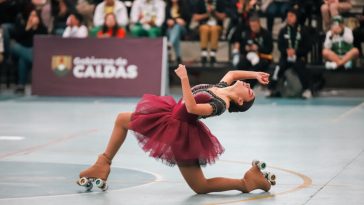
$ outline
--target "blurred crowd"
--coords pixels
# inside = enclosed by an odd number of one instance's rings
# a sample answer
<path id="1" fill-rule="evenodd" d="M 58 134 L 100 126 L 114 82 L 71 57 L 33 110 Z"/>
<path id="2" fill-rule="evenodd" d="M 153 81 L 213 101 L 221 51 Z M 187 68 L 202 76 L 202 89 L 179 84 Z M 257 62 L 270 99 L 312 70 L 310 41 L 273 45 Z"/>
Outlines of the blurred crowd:
<path id="1" fill-rule="evenodd" d="M 297 84 L 296 88 L 299 92 L 292 91 L 290 95 L 296 95 L 308 98 L 312 96 L 313 87 L 309 72 L 306 67 L 308 61 L 307 57 L 314 42 L 321 44 L 325 69 L 349 69 L 355 66 L 355 59 L 363 55 L 361 47 L 364 36 L 364 13 L 353 16 L 358 24 L 349 28 L 345 23 L 343 16 L 350 14 L 353 3 L 349 0 L 196 0 L 136 0 L 132 1 L 110 0 L 0 0 L 0 63 L 16 63 L 17 69 L 18 86 L 16 92 L 22 93 L 27 82 L 32 63 L 33 47 L 33 39 L 35 35 L 57 35 L 66 38 L 83 38 L 87 37 L 108 38 L 148 37 L 153 38 L 167 35 L 169 50 L 175 54 L 174 63 L 181 63 L 183 59 L 180 45 L 182 40 L 195 40 L 200 42 L 200 60 L 203 66 L 212 66 L 217 62 L 218 42 L 225 39 L 231 46 L 231 64 L 235 69 L 239 69 L 271 72 L 272 82 L 270 86 L 270 96 L 276 97 L 289 94 L 282 92 L 282 83 L 280 79 L 288 79 Z M 273 44 L 276 40 L 280 56 L 278 62 L 273 62 Z M 282 20 L 278 35 L 274 35 L 274 21 L 277 17 Z M 261 24 L 262 17 L 266 19 L 266 27 Z M 315 36 L 326 36 L 321 41 Z M 256 82 L 252 81 L 250 85 L 254 86 Z M 317 21 L 314 27 L 312 21 Z M 271 68 L 273 63 L 277 64 Z"/>

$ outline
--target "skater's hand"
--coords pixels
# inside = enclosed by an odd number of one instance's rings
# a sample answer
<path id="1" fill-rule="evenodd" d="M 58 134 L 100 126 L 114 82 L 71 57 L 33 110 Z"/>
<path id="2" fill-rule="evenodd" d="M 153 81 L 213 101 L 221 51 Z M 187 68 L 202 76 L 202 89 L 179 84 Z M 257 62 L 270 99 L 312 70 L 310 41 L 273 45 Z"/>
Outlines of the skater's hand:
<path id="1" fill-rule="evenodd" d="M 268 73 L 260 72 L 256 72 L 257 75 L 256 78 L 259 82 L 260 83 L 264 85 L 267 85 L 269 82 L 269 75 Z"/>
<path id="2" fill-rule="evenodd" d="M 184 65 L 180 64 L 179 65 L 177 69 L 175 69 L 175 72 L 180 79 L 186 78 L 188 77 L 186 69 Z"/>

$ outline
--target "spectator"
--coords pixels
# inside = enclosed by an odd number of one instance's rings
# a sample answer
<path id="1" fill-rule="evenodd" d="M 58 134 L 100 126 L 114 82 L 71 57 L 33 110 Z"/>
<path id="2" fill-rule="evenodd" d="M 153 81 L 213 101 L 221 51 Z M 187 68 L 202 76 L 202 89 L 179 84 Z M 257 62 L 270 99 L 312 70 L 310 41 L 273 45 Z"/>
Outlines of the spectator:
<path id="1" fill-rule="evenodd" d="M 239 69 L 255 71 L 267 71 L 268 67 L 272 60 L 273 41 L 270 33 L 265 29 L 261 27 L 260 19 L 258 14 L 254 14 L 249 17 L 249 30 L 238 31 L 238 30 L 234 33 L 233 40 L 234 44 L 233 47 L 233 65 Z M 256 80 L 251 82 L 249 82 L 252 88 L 256 84 Z"/>
<path id="2" fill-rule="evenodd" d="M 124 38 L 126 35 L 126 33 L 124 29 L 117 24 L 117 19 L 114 13 L 111 12 L 111 13 L 106 14 L 104 22 L 105 22 L 101 30 L 97 33 L 97 37 L 100 38 L 107 38 L 111 37 Z"/>
<path id="3" fill-rule="evenodd" d="M 249 15 L 257 11 L 257 0 L 229 0 L 225 5 L 225 11 L 228 18 L 230 18 L 230 23 L 227 29 L 227 38 L 231 40 L 233 34 L 235 33 L 236 29 L 243 30 L 248 29 L 249 25 L 248 20 Z"/>
<path id="4" fill-rule="evenodd" d="M 21 21 L 17 21 L 15 29 L 15 41 L 12 42 L 10 49 L 12 56 L 18 60 L 18 76 L 19 74 L 18 80 L 19 80 L 17 89 L 16 90 L 17 93 L 24 93 L 25 87 L 27 80 L 29 71 L 32 65 L 33 41 L 34 36 L 40 34 L 47 34 L 47 30 L 42 21 L 39 12 L 32 10 L 26 22 Z"/>
<path id="5" fill-rule="evenodd" d="M 290 1 L 288 0 L 274 0 L 267 6 L 266 10 L 267 20 L 267 27 L 270 32 L 273 33 L 273 29 L 274 21 L 275 17 L 281 17 L 282 21 L 285 19 L 287 11 L 290 9 Z"/>
<path id="6" fill-rule="evenodd" d="M 361 56 L 362 58 L 363 56 L 362 45 L 361 45 L 364 41 L 364 7 L 363 10 L 362 15 L 361 15 L 357 17 L 359 21 L 360 25 L 360 26 L 356 28 L 353 32 L 354 38 L 354 46 L 358 49 Z"/>
<path id="7" fill-rule="evenodd" d="M 69 16 L 67 22 L 67 27 L 64 32 L 63 35 L 64 38 L 84 38 L 88 36 L 88 31 L 87 27 L 83 24 L 83 17 L 78 13 L 74 13 Z"/>
<path id="8" fill-rule="evenodd" d="M 132 35 L 137 37 L 141 37 L 145 36 L 154 38 L 155 37 L 161 36 L 161 28 L 165 20 L 165 5 L 164 1 L 160 0 L 135 0 L 132 6 L 130 15 L 132 24 L 130 28 Z"/>
<path id="9" fill-rule="evenodd" d="M 53 19 L 53 26 L 52 33 L 56 35 L 62 36 L 67 26 L 67 19 L 70 14 L 75 12 L 75 8 L 73 3 L 72 0 L 51 0 L 51 11 Z"/>
<path id="10" fill-rule="evenodd" d="M 109 13 L 114 13 L 115 15 L 118 26 L 126 27 L 129 21 L 128 16 L 127 10 L 123 2 L 122 2 L 118 0 L 104 0 L 102 3 L 98 4 L 95 10 L 94 17 L 94 26 L 96 27 L 104 25 L 105 21 L 105 15 Z"/>
<path id="11" fill-rule="evenodd" d="M 199 0 L 196 8 L 196 12 L 193 16 L 194 20 L 199 22 L 200 47 L 201 49 L 201 63 L 206 64 L 208 56 L 210 57 L 210 62 L 212 66 L 216 61 L 216 54 L 218 47 L 218 43 L 219 39 L 223 26 L 223 21 L 227 15 L 224 12 L 224 4 L 223 0 Z M 208 55 L 208 46 L 210 41 L 210 51 Z"/>
<path id="12" fill-rule="evenodd" d="M 352 68 L 352 60 L 359 55 L 359 50 L 353 46 L 353 42 L 354 38 L 351 30 L 343 24 L 343 18 L 340 16 L 334 16 L 332 20 L 331 30 L 327 32 L 325 41 L 324 43 L 323 56 L 327 61 L 325 65 L 327 69 L 348 68 Z"/>
<path id="13" fill-rule="evenodd" d="M 166 32 L 169 42 L 169 46 L 173 46 L 175 52 L 177 64 L 180 64 L 182 61 L 181 56 L 180 41 L 182 37 L 186 31 L 186 26 L 190 21 L 189 8 L 188 8 L 185 0 L 169 0 L 167 1 L 166 10 L 166 19 L 165 24 L 166 28 Z"/>
<path id="14" fill-rule="evenodd" d="M 279 34 L 278 43 L 278 47 L 281 54 L 279 62 L 278 80 L 284 78 L 285 71 L 289 69 L 293 69 L 298 76 L 300 83 L 302 87 L 302 97 L 307 98 L 313 97 L 310 89 L 310 83 L 308 70 L 306 68 L 306 57 L 311 47 L 311 40 L 309 34 L 304 26 L 298 24 L 298 20 L 299 12 L 294 9 L 290 9 L 287 14 L 287 20 L 286 18 L 287 25 L 280 30 Z M 280 96 L 280 90 L 274 90 L 276 85 L 277 81 L 272 81 L 273 92 L 271 96 Z M 273 74 L 273 80 L 277 80 L 274 76 Z"/>
<path id="15" fill-rule="evenodd" d="M 333 17 L 338 15 L 343 12 L 348 12 L 352 7 L 351 0 L 324 0 L 324 4 L 321 7 L 321 13 L 323 21 L 323 27 L 324 31 L 326 31 L 330 29 L 330 21 L 332 18 Z"/>
<path id="16" fill-rule="evenodd" d="M 0 21 L 2 33 L 3 43 L 4 51 L 3 49 L 3 54 L 4 60 L 6 63 L 9 58 L 10 54 L 10 43 L 15 34 L 15 23 L 17 19 L 17 18 L 21 18 L 25 22 L 28 17 L 30 12 L 34 7 L 31 2 L 27 1 L 19 0 L 3 0 L 5 1 L 0 1 Z"/>

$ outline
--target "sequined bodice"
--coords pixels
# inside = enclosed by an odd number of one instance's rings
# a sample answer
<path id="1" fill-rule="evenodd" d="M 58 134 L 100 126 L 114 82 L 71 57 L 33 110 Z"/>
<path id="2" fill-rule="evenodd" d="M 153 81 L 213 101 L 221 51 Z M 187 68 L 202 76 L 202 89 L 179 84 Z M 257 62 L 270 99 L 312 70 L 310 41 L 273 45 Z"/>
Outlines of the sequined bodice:
<path id="1" fill-rule="evenodd" d="M 203 103 L 208 103 L 212 106 L 213 110 L 213 111 L 210 115 L 206 116 L 200 116 L 193 114 L 188 113 L 185 105 L 181 99 L 175 107 L 173 111 L 173 115 L 178 119 L 185 121 L 191 122 L 195 121 L 200 118 L 205 118 L 220 115 L 226 110 L 226 105 L 225 101 L 216 95 L 211 91 L 209 89 L 213 87 L 223 88 L 228 86 L 225 82 L 221 82 L 217 84 L 202 84 L 194 86 L 191 90 L 194 96 L 196 103 L 202 104 Z"/>

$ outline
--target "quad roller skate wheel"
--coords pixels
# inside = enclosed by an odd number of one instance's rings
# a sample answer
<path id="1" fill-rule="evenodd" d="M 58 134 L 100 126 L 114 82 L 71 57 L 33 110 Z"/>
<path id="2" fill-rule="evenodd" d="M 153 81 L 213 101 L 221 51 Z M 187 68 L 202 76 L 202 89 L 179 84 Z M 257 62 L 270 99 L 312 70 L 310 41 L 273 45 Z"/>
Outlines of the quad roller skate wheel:
<path id="1" fill-rule="evenodd" d="M 252 162 L 252 166 L 253 165 L 259 166 L 257 167 L 261 170 L 264 170 L 266 167 L 266 163 L 262 161 L 257 160 L 253 160 Z"/>
<path id="2" fill-rule="evenodd" d="M 274 180 L 270 181 L 268 182 L 270 182 L 272 186 L 276 185 L 276 181 Z"/>
<path id="3" fill-rule="evenodd" d="M 89 182 L 89 180 L 85 177 L 83 177 L 79 179 L 77 183 L 81 186 L 86 186 Z"/>
<path id="4" fill-rule="evenodd" d="M 84 177 L 83 177 L 81 178 L 77 181 L 78 186 L 79 185 L 85 187 L 87 191 L 88 191 L 92 190 L 93 186 L 92 181 L 91 182 L 88 178 Z"/>
<path id="5" fill-rule="evenodd" d="M 275 181 L 276 179 L 276 175 L 270 172 L 265 172 L 263 173 L 266 179 L 270 181 Z"/>
<path id="6" fill-rule="evenodd" d="M 97 187 L 104 191 L 106 191 L 108 189 L 108 185 L 107 185 L 106 181 L 103 180 L 98 178 L 98 179 L 95 180 L 95 183 Z"/>
<path id="7" fill-rule="evenodd" d="M 93 185 L 90 181 L 88 184 L 87 183 L 85 187 L 87 191 L 91 191 L 93 187 Z"/>

